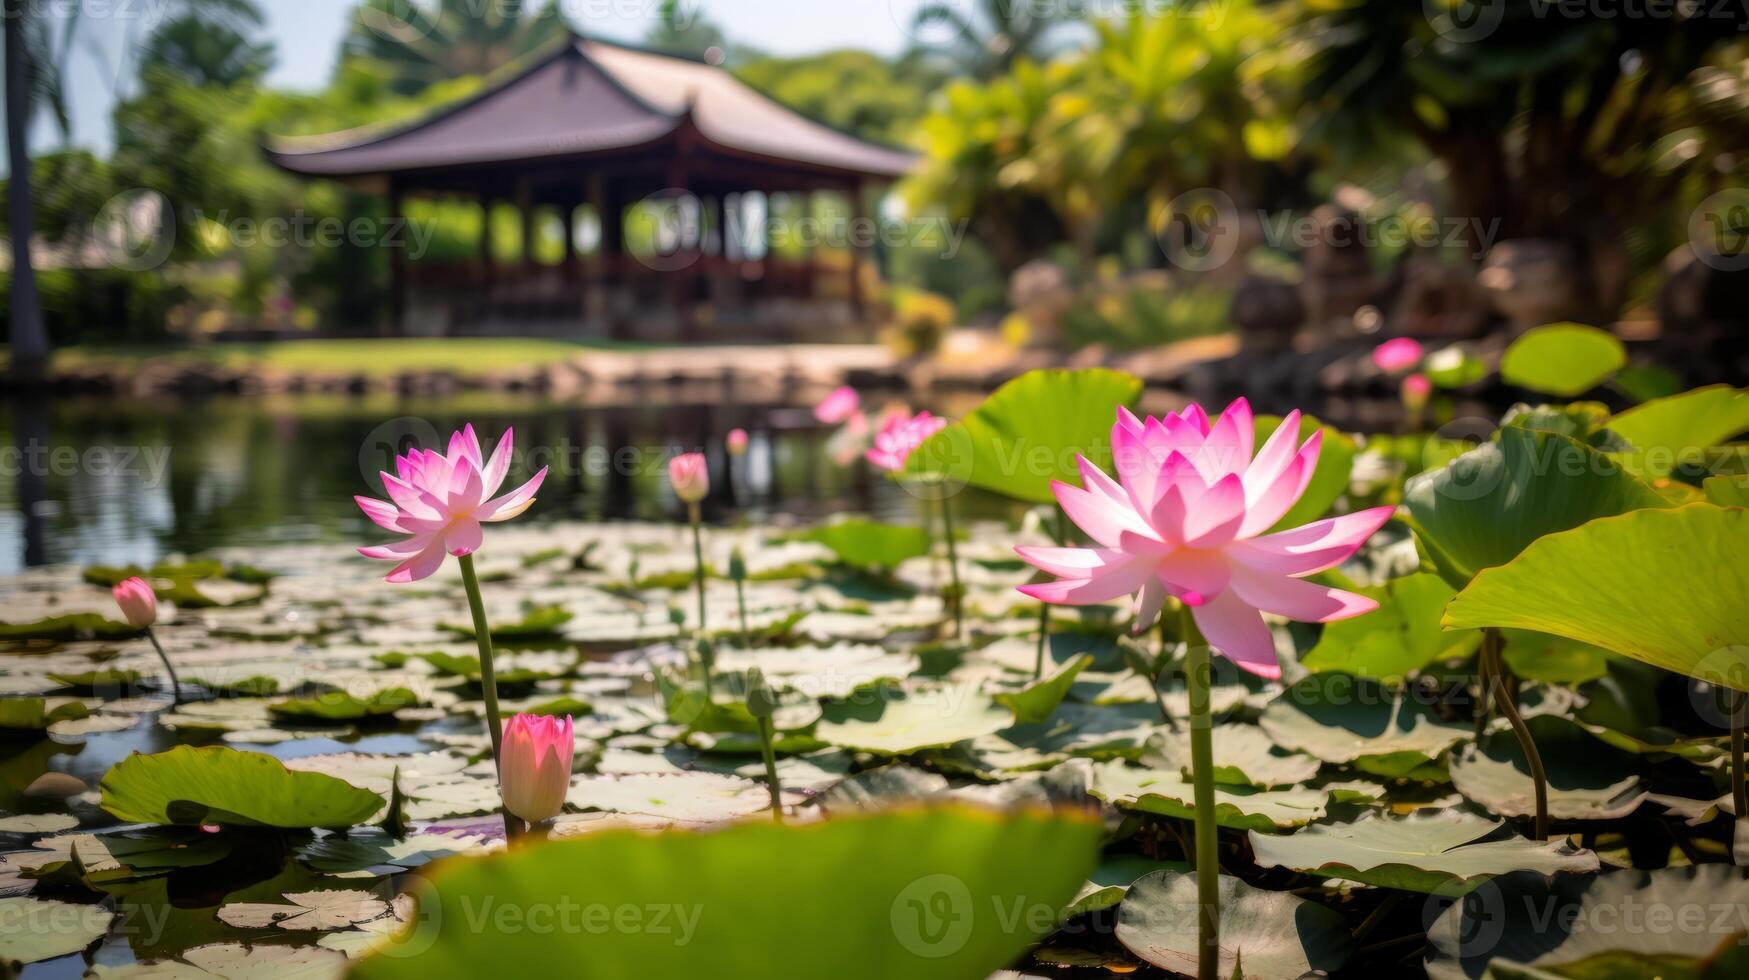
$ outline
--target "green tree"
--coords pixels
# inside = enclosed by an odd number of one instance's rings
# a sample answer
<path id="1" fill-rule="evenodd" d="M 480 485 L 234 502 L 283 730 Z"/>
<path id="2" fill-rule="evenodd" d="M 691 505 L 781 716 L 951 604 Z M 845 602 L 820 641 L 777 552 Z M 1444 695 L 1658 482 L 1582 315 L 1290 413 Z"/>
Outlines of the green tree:
<path id="1" fill-rule="evenodd" d="M 230 23 L 188 14 L 164 22 L 148 39 L 141 56 L 142 72 L 167 71 L 176 73 L 197 85 L 232 86 L 261 79 L 274 63 L 274 46 L 270 43 L 258 43 Z"/>
<path id="2" fill-rule="evenodd" d="M 1010 71 L 1022 60 L 1041 61 L 1055 52 L 1061 28 L 1081 20 L 1078 3 L 1031 3 L 1012 0 L 977 0 L 968 11 L 965 4 L 932 0 L 917 10 L 912 22 L 913 33 L 946 32 L 949 40 L 925 48 L 959 70 L 978 79 L 989 79 Z"/>
<path id="3" fill-rule="evenodd" d="M 1744 128 L 1741 115 L 1727 133 L 1695 125 L 1702 115 L 1722 105 L 1705 87 L 1704 71 L 1730 72 L 1728 49 L 1749 25 L 1749 12 L 1708 5 L 1688 14 L 1675 5 L 1668 16 L 1631 17 L 1589 6 L 1522 0 L 1439 0 L 1447 9 L 1430 17 L 1422 4 L 1383 0 L 1356 0 L 1341 4 L 1300 3 L 1300 38 L 1315 50 L 1306 92 L 1321 123 L 1314 135 L 1352 147 L 1364 147 L 1388 133 L 1410 133 L 1443 163 L 1454 215 L 1498 223 L 1498 238 L 1543 238 L 1568 243 L 1584 282 L 1581 294 L 1599 296 L 1602 315 L 1612 313 L 1623 293 L 1624 235 L 1668 211 L 1672 193 L 1693 170 L 1719 166 L 1727 137 L 1740 145 Z"/>
<path id="4" fill-rule="evenodd" d="M 896 143 L 909 143 L 928 105 L 929 98 L 946 79 L 941 71 L 914 58 L 892 63 L 870 52 L 848 49 L 798 57 L 760 56 L 737 65 L 733 72 L 744 82 L 807 115 L 864 138 Z"/>
<path id="5" fill-rule="evenodd" d="M 395 93 L 410 96 L 435 83 L 459 77 L 485 75 L 566 36 L 568 29 L 559 3 L 550 1 L 536 13 L 532 0 L 500 0 L 490 3 L 466 0 L 366 0 L 354 11 L 342 51 L 343 61 L 359 57 L 380 63 L 388 69 Z"/>

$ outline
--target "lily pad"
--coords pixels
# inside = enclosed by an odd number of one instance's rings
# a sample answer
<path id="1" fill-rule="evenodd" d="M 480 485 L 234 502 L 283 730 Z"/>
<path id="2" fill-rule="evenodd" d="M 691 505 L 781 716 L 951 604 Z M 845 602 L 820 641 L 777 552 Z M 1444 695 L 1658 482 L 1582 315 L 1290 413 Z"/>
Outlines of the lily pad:
<path id="1" fill-rule="evenodd" d="M 83 703 L 68 699 L 45 699 L 40 697 L 0 698 L 0 732 L 41 732 L 47 730 L 49 726 L 60 721 L 80 719 L 88 716 L 89 711 Z"/>
<path id="2" fill-rule="evenodd" d="M 1606 381 L 1626 364 L 1626 346 L 1613 335 L 1595 327 L 1572 323 L 1555 323 L 1532 328 L 1521 335 L 1507 348 L 1501 363 L 1501 376 L 1507 383 L 1540 392 L 1569 398 L 1578 396 Z"/>
<path id="3" fill-rule="evenodd" d="M 1544 873 L 1597 871 L 1600 862 L 1594 853 L 1576 848 L 1569 841 L 1539 842 L 1515 836 L 1485 841 L 1505 825 L 1458 810 L 1421 810 L 1406 816 L 1385 816 L 1369 811 L 1351 822 L 1313 824 L 1291 835 L 1250 834 L 1255 861 L 1262 867 L 1286 867 L 1302 873 L 1412 891 L 1450 893 L 1467 890 L 1488 878 L 1524 868 Z"/>
<path id="4" fill-rule="evenodd" d="M 417 705 L 420 698 L 412 691 L 403 687 L 395 687 L 376 692 L 363 700 L 343 691 L 331 691 L 313 697 L 288 699 L 270 705 L 268 710 L 274 717 L 285 720 L 352 721 L 389 716 L 401 709 Z"/>
<path id="5" fill-rule="evenodd" d="M 1263 788 L 1295 785 L 1313 778 L 1320 768 L 1320 760 L 1304 754 L 1282 750 L 1257 726 L 1230 723 L 1215 726 L 1212 730 L 1214 780 L 1220 783 Z M 1162 764 L 1189 776 L 1193 772 L 1188 732 L 1163 732 L 1150 737 L 1150 746 L 1157 749 Z"/>
<path id="6" fill-rule="evenodd" d="M 1125 854 L 1103 859 L 1074 900 L 1063 912 L 1064 919 L 1117 906 L 1124 898 L 1135 881 L 1154 872 L 1167 871 L 1182 873 L 1190 871 L 1189 862 L 1153 860 L 1140 855 Z"/>
<path id="7" fill-rule="evenodd" d="M 1012 710 L 1016 723 L 1044 722 L 1057 710 L 1078 675 L 1094 662 L 1092 656 L 1083 653 L 1052 674 L 1018 691 L 997 693 L 993 700 Z"/>
<path id="8" fill-rule="evenodd" d="M 892 688 L 873 689 L 868 695 L 851 700 L 828 702 L 815 733 L 820 740 L 843 748 L 894 755 L 945 746 L 1001 731 L 1014 723 L 1013 714 L 984 695 L 956 685 L 902 692 Z"/>
<path id="9" fill-rule="evenodd" d="M 1649 795 L 1639 776 L 1640 763 L 1634 754 L 1604 744 L 1577 724 L 1563 717 L 1543 715 L 1525 719 L 1547 773 L 1548 812 L 1552 819 L 1585 820 L 1615 819 L 1634 812 Z M 1507 729 L 1495 729 L 1478 742 L 1455 753 L 1450 768 L 1452 783 L 1466 798 L 1498 815 L 1520 817 L 1534 814 L 1534 785 L 1516 737 Z"/>
<path id="10" fill-rule="evenodd" d="M 1520 871 L 1494 879 L 1447 908 L 1428 929 L 1427 973 L 1435 980 L 1475 980 L 1493 971 L 1502 976 L 1626 977 L 1656 975 L 1668 977 L 1699 976 L 1701 964 L 1745 929 L 1742 910 L 1749 907 L 1749 881 L 1743 870 L 1722 863 L 1651 871 L 1620 870 L 1604 873 L 1548 876 L 1532 871 Z M 1617 971 L 1582 969 L 1613 958 L 1629 967 Z M 1658 960 L 1662 969 L 1642 969 L 1648 960 Z"/>
<path id="11" fill-rule="evenodd" d="M 1258 790 L 1245 787 L 1217 786 L 1215 792 L 1217 822 L 1222 827 L 1269 832 L 1302 826 L 1324 815 L 1331 795 L 1325 790 L 1298 787 L 1282 790 Z M 1115 761 L 1096 765 L 1089 793 L 1118 807 L 1186 819 L 1194 818 L 1194 788 L 1192 782 L 1176 770 L 1142 769 Z"/>
<path id="12" fill-rule="evenodd" d="M 1347 962 L 1353 951 L 1353 940 L 1339 913 L 1289 893 L 1255 888 L 1225 874 L 1219 880 L 1220 961 L 1217 975 L 1255 980 L 1292 980 L 1333 972 Z M 1130 951 L 1150 964 L 1180 975 L 1197 976 L 1199 901 L 1196 872 L 1158 871 L 1133 882 L 1119 909 L 1116 937 Z"/>
<path id="13" fill-rule="evenodd" d="M 1267 706 L 1258 723 L 1280 747 L 1305 753 L 1326 762 L 1348 764 L 1371 774 L 1392 777 L 1413 775 L 1437 776 L 1428 770 L 1449 748 L 1473 735 L 1471 727 L 1440 719 L 1427 705 L 1399 690 L 1347 674 L 1316 674 L 1291 686 Z"/>
<path id="14" fill-rule="evenodd" d="M 381 796 L 322 773 L 290 771 L 273 756 L 221 747 L 178 747 L 148 756 L 136 753 L 111 768 L 101 782 L 103 808 L 122 821 L 159 824 L 214 823 L 250 827 L 304 828 L 321 827 L 348 827 L 371 817 L 385 802 Z"/>
<path id="15" fill-rule="evenodd" d="M 252 946 L 224 943 L 206 945 L 187 950 L 174 960 L 158 960 L 115 967 L 97 966 L 90 972 L 94 980 L 278 980 L 283 977 L 301 980 L 323 980 L 340 975 L 346 968 L 347 959 L 341 952 L 317 947 L 262 944 Z"/>
<path id="16" fill-rule="evenodd" d="M 1568 637 L 1661 667 L 1741 691 L 1749 691 L 1749 569 L 1741 559 L 1749 547 L 1749 511 L 1704 503 L 1667 510 L 1642 510 L 1605 519 L 1537 541 L 1513 562 L 1482 574 L 1450 603 L 1443 623 L 1449 628 L 1488 626 L 1515 627 Z"/>
<path id="17" fill-rule="evenodd" d="M 1357 590 L 1378 602 L 1380 607 L 1370 614 L 1326 624 L 1316 645 L 1302 658 L 1302 664 L 1311 672 L 1338 671 L 1381 680 L 1394 680 L 1442 659 L 1469 656 L 1479 641 L 1479 633 L 1441 631 L 1438 619 L 1456 591 L 1436 574 L 1418 573 L 1391 580 L 1383 586 Z"/>
<path id="18" fill-rule="evenodd" d="M 29 964 L 78 952 L 88 947 L 108 932 L 116 913 L 99 906 L 71 904 L 28 896 L 0 898 L 0 964 Z"/>
<path id="19" fill-rule="evenodd" d="M 841 563 L 861 568 L 874 567 L 890 571 L 905 561 L 928 554 L 930 547 L 930 534 L 921 527 L 886 524 L 863 519 L 852 518 L 824 525 L 809 532 L 807 538 L 829 548 Z"/>
<path id="20" fill-rule="evenodd" d="M 957 484 L 964 482 L 1028 503 L 1054 504 L 1053 479 L 1079 484 L 1077 456 L 1082 456 L 1109 472 L 1111 460 L 1110 434 L 1118 406 L 1133 406 L 1142 394 L 1143 382 L 1130 374 L 1098 368 L 1082 370 L 1033 370 L 1003 385 L 967 416 L 934 435 L 909 457 L 905 473 L 918 476 L 936 475 Z"/>
<path id="21" fill-rule="evenodd" d="M 797 826 L 755 822 L 712 833 L 671 832 L 658 835 L 608 830 L 477 860 L 441 864 L 421 899 L 437 905 L 420 916 L 440 925 L 435 936 L 418 932 L 419 944 L 370 956 L 354 969 L 361 980 L 445 980 L 485 976 L 611 978 L 639 976 L 761 980 L 772 976 L 774 949 L 791 965 L 844 980 L 948 980 L 989 976 L 1040 937 L 1092 870 L 1101 829 L 1085 816 L 1033 812 L 1008 816 L 954 808 L 903 810 Z M 638 927 L 554 932 L 533 943 L 521 931 L 469 930 L 467 912 L 489 900 L 502 907 L 529 909 L 561 895 L 578 906 L 639 910 Z M 996 909 L 1051 909 L 1050 916 L 999 919 Z"/>
<path id="22" fill-rule="evenodd" d="M 1620 413 L 1608 420 L 1607 427 L 1632 444 L 1631 463 L 1638 471 L 1656 476 L 1672 472 L 1678 465 L 1704 462 L 1707 450 L 1749 429 L 1749 392 L 1724 385 L 1715 385 L 1648 401 Z"/>

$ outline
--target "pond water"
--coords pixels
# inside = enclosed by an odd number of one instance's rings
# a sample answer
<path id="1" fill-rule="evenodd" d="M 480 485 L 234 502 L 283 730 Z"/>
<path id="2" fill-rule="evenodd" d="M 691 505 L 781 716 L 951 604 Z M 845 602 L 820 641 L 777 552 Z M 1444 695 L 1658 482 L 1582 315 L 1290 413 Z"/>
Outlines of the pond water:
<path id="1" fill-rule="evenodd" d="M 353 539 L 369 533 L 352 495 L 381 495 L 376 473 L 411 442 L 428 446 L 470 420 L 488 445 L 507 427 L 515 427 L 517 455 L 512 484 L 544 465 L 552 470 L 529 517 L 536 519 L 672 519 L 682 512 L 666 486 L 665 461 L 676 450 L 704 449 L 711 455 L 714 491 L 705 508 L 708 521 L 804 522 L 842 511 L 864 511 L 892 519 L 915 519 L 916 502 L 862 466 L 846 467 L 834 462 L 833 427 L 821 426 L 806 407 L 790 405 L 654 404 L 587 407 L 503 394 L 469 394 L 439 400 L 317 396 L 189 401 L 56 400 L 44 403 L 12 402 L 0 416 L 0 575 L 48 563 L 148 563 L 168 554 L 195 554 L 210 548 Z M 735 426 L 752 433 L 751 450 L 730 467 L 720 439 Z"/>

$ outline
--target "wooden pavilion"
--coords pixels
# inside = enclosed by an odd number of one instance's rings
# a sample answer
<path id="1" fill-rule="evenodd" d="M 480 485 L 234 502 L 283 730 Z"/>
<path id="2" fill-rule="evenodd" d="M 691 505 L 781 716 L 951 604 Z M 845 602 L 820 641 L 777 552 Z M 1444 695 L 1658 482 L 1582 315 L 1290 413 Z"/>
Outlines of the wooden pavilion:
<path id="1" fill-rule="evenodd" d="M 575 35 L 471 97 L 411 123 L 277 142 L 265 149 L 270 161 L 295 174 L 340 181 L 352 188 L 385 195 L 391 217 L 403 216 L 408 198 L 421 197 L 478 205 L 482 216 L 479 252 L 466 262 L 410 261 L 407 247 L 391 248 L 392 318 L 396 332 L 421 335 L 537 334 L 661 341 L 833 340 L 866 336 L 871 317 L 864 282 L 871 192 L 909 171 L 914 155 L 849 135 L 786 108 L 711 65 Z M 773 247 L 767 218 L 797 220 L 821 195 L 836 195 L 841 219 Z M 521 254 L 510 259 L 494 254 L 491 215 L 509 205 L 520 216 Z M 535 246 L 541 222 L 562 229 L 563 252 Z"/>

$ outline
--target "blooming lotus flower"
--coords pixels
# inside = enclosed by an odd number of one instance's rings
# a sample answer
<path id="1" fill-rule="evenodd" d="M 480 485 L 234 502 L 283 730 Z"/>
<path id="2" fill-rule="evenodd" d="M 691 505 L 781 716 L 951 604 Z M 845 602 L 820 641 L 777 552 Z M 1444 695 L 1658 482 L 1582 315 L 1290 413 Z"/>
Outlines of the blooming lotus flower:
<path id="1" fill-rule="evenodd" d="M 731 456 L 741 456 L 746 453 L 749 445 L 749 436 L 745 429 L 735 428 L 728 433 L 726 439 L 726 448 Z"/>
<path id="2" fill-rule="evenodd" d="M 693 505 L 703 500 L 709 494 L 709 478 L 708 465 L 703 454 L 695 452 L 677 455 L 671 458 L 668 465 L 668 475 L 676 495 L 684 502 Z"/>
<path id="3" fill-rule="evenodd" d="M 154 589 L 141 577 L 130 577 L 113 586 L 112 594 L 127 623 L 135 629 L 144 629 L 155 624 L 157 617 L 157 603 Z"/>
<path id="4" fill-rule="evenodd" d="M 543 467 L 531 480 L 509 493 L 493 497 L 509 473 L 513 440 L 509 428 L 486 460 L 471 423 L 451 436 L 447 454 L 417 448 L 396 459 L 397 474 L 380 474 L 391 503 L 361 496 L 354 498 L 366 515 L 384 529 L 411 535 L 405 541 L 358 549 L 366 557 L 400 562 L 385 579 L 393 584 L 423 580 L 438 571 L 446 554 L 458 556 L 473 554 L 483 542 L 482 524 L 509 521 L 531 506 L 548 470 Z"/>
<path id="5" fill-rule="evenodd" d="M 1347 559 L 1392 515 L 1393 507 L 1375 508 L 1273 533 L 1266 533 L 1301 497 L 1312 477 L 1321 448 L 1321 431 L 1296 446 L 1300 415 L 1293 411 L 1253 456 L 1254 426 L 1250 405 L 1241 397 L 1213 423 L 1199 406 L 1145 422 L 1120 407 L 1112 438 L 1117 481 L 1083 458 L 1078 460 L 1084 487 L 1053 481 L 1054 494 L 1067 514 L 1099 547 L 1017 547 L 1021 558 L 1060 580 L 1019 587 L 1023 593 L 1049 603 L 1086 606 L 1134 594 L 1136 631 L 1148 628 L 1170 595 L 1184 601 L 1209 644 L 1249 671 L 1270 678 L 1281 674 L 1263 612 L 1307 622 L 1326 622 L 1355 616 L 1377 608 L 1372 599 L 1303 580 Z"/>
<path id="6" fill-rule="evenodd" d="M 505 724 L 499 768 L 501 795 L 506 810 L 533 825 L 552 818 L 562 811 L 571 777 L 574 748 L 573 722 L 570 716 L 559 718 L 541 715 L 517 714 Z"/>
<path id="7" fill-rule="evenodd" d="M 814 408 L 815 419 L 825 424 L 838 424 L 846 421 L 859 411 L 859 396 L 853 388 L 847 385 L 833 391 Z"/>
<path id="8" fill-rule="evenodd" d="M 921 411 L 914 416 L 901 412 L 891 415 L 874 437 L 874 446 L 864 454 L 871 464 L 888 471 L 897 471 L 902 469 L 911 453 L 948 424 L 948 419 L 933 416 L 927 411 Z"/>
<path id="9" fill-rule="evenodd" d="M 1373 362 L 1382 370 L 1393 373 L 1411 368 L 1421 360 L 1424 352 L 1423 347 L 1419 342 L 1407 337 L 1397 337 L 1386 341 L 1376 347 L 1372 353 Z"/>

